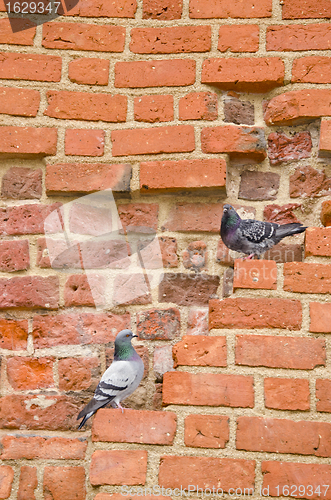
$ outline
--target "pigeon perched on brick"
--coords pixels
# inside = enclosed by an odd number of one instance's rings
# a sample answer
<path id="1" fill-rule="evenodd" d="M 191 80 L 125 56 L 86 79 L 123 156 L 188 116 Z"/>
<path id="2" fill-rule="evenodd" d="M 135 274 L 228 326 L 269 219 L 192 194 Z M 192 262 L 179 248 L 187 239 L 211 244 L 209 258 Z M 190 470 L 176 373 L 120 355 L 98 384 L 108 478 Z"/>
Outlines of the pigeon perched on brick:
<path id="1" fill-rule="evenodd" d="M 284 238 L 288 236 L 304 232 L 307 228 L 300 223 L 292 223 L 280 225 L 276 223 L 264 222 L 252 219 L 248 219 L 242 220 L 233 207 L 226 203 L 223 208 L 223 214 L 221 223 L 220 234 L 223 242 L 229 249 L 247 254 L 249 259 L 262 254 L 270 249 Z"/>
<path id="2" fill-rule="evenodd" d="M 104 373 L 97 387 L 93 398 L 83 409 L 78 415 L 77 420 L 83 418 L 78 428 L 79 430 L 95 412 L 109 403 L 114 407 L 124 410 L 120 403 L 123 400 L 135 391 L 139 385 L 143 376 L 144 366 L 142 359 L 135 350 L 131 343 L 132 338 L 137 337 L 132 331 L 126 329 L 119 332 L 115 340 L 115 345 L 114 358 L 112 363 Z"/>

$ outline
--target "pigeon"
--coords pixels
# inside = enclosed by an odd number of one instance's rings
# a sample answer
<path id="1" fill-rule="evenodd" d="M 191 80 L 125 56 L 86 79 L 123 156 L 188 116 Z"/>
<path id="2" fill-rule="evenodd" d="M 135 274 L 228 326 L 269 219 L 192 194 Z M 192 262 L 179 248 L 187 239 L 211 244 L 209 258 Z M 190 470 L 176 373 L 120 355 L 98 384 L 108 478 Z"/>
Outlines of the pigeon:
<path id="1" fill-rule="evenodd" d="M 78 429 L 81 429 L 88 419 L 100 408 L 104 407 L 109 403 L 115 408 L 120 408 L 123 414 L 124 408 L 119 403 L 135 391 L 139 385 L 143 376 L 144 366 L 142 359 L 135 350 L 131 343 L 132 338 L 139 337 L 131 331 L 126 329 L 118 333 L 115 340 L 115 349 L 113 362 L 104 373 L 95 391 L 93 399 L 88 403 L 78 415 L 77 420 L 83 418 L 79 425 Z"/>
<path id="2" fill-rule="evenodd" d="M 252 219 L 242 220 L 233 207 L 226 203 L 223 208 L 223 214 L 221 223 L 220 234 L 225 245 L 232 250 L 248 254 L 248 259 L 252 259 L 255 255 L 259 256 L 270 249 L 285 237 L 303 232 L 308 228 L 299 223 L 291 223 L 280 225 L 276 223 L 264 222 Z"/>

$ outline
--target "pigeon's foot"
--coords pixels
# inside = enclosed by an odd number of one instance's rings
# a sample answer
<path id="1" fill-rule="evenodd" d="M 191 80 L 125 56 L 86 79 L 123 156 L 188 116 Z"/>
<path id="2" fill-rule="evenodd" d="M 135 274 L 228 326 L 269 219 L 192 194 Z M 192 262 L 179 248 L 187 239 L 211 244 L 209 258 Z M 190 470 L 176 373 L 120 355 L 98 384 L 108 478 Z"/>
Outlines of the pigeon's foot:
<path id="1" fill-rule="evenodd" d="M 243 261 L 248 260 L 252 260 L 254 258 L 255 254 L 251 254 L 248 256 L 243 257 Z"/>
<path id="2" fill-rule="evenodd" d="M 122 406 L 119 402 L 118 404 L 118 408 L 121 409 L 122 413 L 124 413 L 124 407 L 122 407 Z"/>

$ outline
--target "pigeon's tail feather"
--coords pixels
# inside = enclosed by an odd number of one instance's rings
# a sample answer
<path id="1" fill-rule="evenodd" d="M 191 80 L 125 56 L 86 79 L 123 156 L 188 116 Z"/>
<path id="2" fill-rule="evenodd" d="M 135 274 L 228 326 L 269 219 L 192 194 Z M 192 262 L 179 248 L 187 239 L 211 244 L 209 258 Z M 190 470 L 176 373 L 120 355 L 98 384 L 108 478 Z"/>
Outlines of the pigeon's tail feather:
<path id="1" fill-rule="evenodd" d="M 304 232 L 307 228 L 300 223 L 291 223 L 287 224 L 284 224 L 279 226 L 276 230 L 276 236 L 282 239 L 284 237 Z"/>
<path id="2" fill-rule="evenodd" d="M 80 423 L 78 427 L 78 430 L 80 430 L 85 424 L 89 417 L 88 417 L 85 415 L 83 419 Z"/>
<path id="3" fill-rule="evenodd" d="M 78 429 L 80 429 L 93 414 L 99 409 L 105 406 L 112 401 L 113 398 L 109 398 L 101 400 L 96 400 L 94 397 L 82 410 L 77 417 L 77 420 L 83 418 L 82 422 L 79 425 Z"/>

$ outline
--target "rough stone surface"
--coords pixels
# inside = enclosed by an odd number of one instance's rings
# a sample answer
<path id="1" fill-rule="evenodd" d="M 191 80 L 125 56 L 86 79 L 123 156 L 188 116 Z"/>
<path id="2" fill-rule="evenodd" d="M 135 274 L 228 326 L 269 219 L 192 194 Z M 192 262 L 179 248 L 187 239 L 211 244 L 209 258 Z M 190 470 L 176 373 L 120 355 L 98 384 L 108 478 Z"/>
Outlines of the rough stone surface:
<path id="1" fill-rule="evenodd" d="M 2 179 L 1 195 L 3 198 L 22 199 L 40 199 L 42 194 L 42 169 L 36 169 L 36 170 L 18 167 L 11 167 L 5 174 Z"/>
<path id="2" fill-rule="evenodd" d="M 219 276 L 212 276 L 204 274 L 200 275 L 189 275 L 181 273 L 166 273 L 163 278 L 159 286 L 159 302 L 171 302 L 186 306 L 188 305 L 199 306 L 207 305 L 209 300 L 216 292 L 220 282 Z"/>
<path id="3" fill-rule="evenodd" d="M 15 241 L 4 240 L 0 242 L 0 271 L 5 272 L 9 272 L 22 271 L 27 270 L 30 266 L 29 248 L 29 244 L 28 240 L 19 240 Z"/>
<path id="4" fill-rule="evenodd" d="M 285 134 L 274 132 L 268 136 L 268 156 L 271 164 L 276 165 L 285 162 L 311 157 L 312 142 L 310 132 L 303 132 L 297 133 L 290 137 Z"/>
<path id="5" fill-rule="evenodd" d="M 235 97 L 230 96 L 226 96 L 224 103 L 224 121 L 233 123 L 238 125 L 243 124 L 250 125 L 254 125 L 255 121 L 254 114 L 254 104 L 248 101 L 243 101 Z"/>
<path id="6" fill-rule="evenodd" d="M 137 330 L 139 338 L 147 340 L 171 340 L 179 336 L 180 332 L 180 313 L 178 309 L 171 308 L 169 309 L 153 309 L 141 312 L 137 314 Z"/>
<path id="7" fill-rule="evenodd" d="M 290 195 L 292 198 L 303 197 L 316 197 L 330 193 L 331 185 L 331 178 L 327 177 L 324 171 L 316 170 L 309 166 L 301 166 L 295 170 L 294 174 L 290 175 Z"/>
<path id="8" fill-rule="evenodd" d="M 187 335 L 208 335 L 209 332 L 208 327 L 208 308 L 191 308 L 188 313 L 187 326 Z"/>
<path id="9" fill-rule="evenodd" d="M 207 246 L 205 242 L 201 241 L 195 241 L 190 243 L 186 250 L 184 250 L 182 256 L 183 260 L 183 264 L 186 269 L 190 269 L 198 272 L 207 269 L 207 263 L 208 255 Z"/>
<path id="10" fill-rule="evenodd" d="M 279 187 L 280 179 L 279 175 L 275 173 L 245 170 L 241 175 L 241 179 L 238 198 L 250 200 L 272 200 L 276 199 Z"/>

